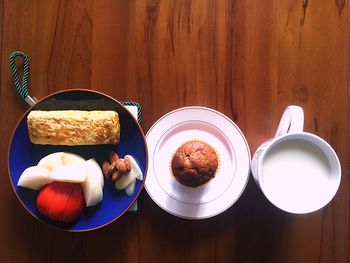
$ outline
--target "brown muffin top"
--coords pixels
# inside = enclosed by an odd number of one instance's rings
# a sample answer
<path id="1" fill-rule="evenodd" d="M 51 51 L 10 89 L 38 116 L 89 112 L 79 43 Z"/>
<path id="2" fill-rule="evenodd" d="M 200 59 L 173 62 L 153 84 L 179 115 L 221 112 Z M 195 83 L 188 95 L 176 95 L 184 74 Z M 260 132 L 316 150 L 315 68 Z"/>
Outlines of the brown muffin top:
<path id="1" fill-rule="evenodd" d="M 204 184 L 214 177 L 216 171 L 218 167 L 218 157 L 216 151 L 208 144 L 204 142 L 196 140 L 194 140 L 185 143 L 178 148 L 174 155 L 172 159 L 171 167 L 173 174 L 178 181 L 182 184 L 186 186 L 193 187 L 197 187 Z"/>

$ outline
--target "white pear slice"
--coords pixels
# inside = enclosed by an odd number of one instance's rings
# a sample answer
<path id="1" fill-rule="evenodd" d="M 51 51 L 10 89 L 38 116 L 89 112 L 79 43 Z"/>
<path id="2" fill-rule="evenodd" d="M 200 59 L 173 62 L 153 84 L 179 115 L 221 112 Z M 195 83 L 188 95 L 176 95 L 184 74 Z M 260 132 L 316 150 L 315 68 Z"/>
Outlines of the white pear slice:
<path id="1" fill-rule="evenodd" d="M 104 185 L 104 178 L 103 173 L 101 168 L 95 159 L 90 159 L 86 161 L 87 176 L 90 176 L 95 178 L 95 179 L 100 185 L 102 188 Z"/>
<path id="2" fill-rule="evenodd" d="M 130 183 L 132 183 L 133 179 L 134 180 L 136 179 L 130 174 L 132 173 L 127 173 L 129 174 L 123 174 L 115 183 L 115 185 L 116 189 L 121 190 L 125 189 Z"/>
<path id="3" fill-rule="evenodd" d="M 55 168 L 51 173 L 50 176 L 52 181 L 70 182 L 73 183 L 83 183 L 86 177 L 86 172 L 85 165 L 79 164 L 69 164 L 59 167 Z"/>
<path id="4" fill-rule="evenodd" d="M 103 192 L 102 188 L 98 185 L 89 185 L 88 180 L 82 184 L 85 202 L 86 203 L 86 207 L 89 207 L 97 205 L 98 203 L 102 201 L 103 196 Z"/>
<path id="5" fill-rule="evenodd" d="M 103 197 L 103 193 L 102 188 L 104 184 L 103 172 L 98 164 L 95 160 L 96 159 L 90 159 L 85 163 L 86 171 L 86 177 L 84 182 L 82 182 L 82 186 L 86 205 L 87 207 L 96 205 L 97 204 L 101 201 Z"/>
<path id="6" fill-rule="evenodd" d="M 82 182 L 82 186 L 86 207 L 93 206 L 97 204 L 102 200 L 103 196 L 103 192 L 102 188 L 100 184 L 96 179 L 95 177 L 91 176 L 87 176 L 84 182 Z"/>
<path id="7" fill-rule="evenodd" d="M 136 183 L 136 179 L 134 179 L 125 189 L 126 194 L 129 196 L 131 196 L 134 192 Z"/>
<path id="8" fill-rule="evenodd" d="M 63 160 L 62 155 L 63 157 L 63 152 L 55 152 L 57 153 L 53 153 L 46 156 L 39 161 L 38 166 L 46 168 L 51 171 L 59 167 L 63 166 Z"/>
<path id="9" fill-rule="evenodd" d="M 37 166 L 31 166 L 33 167 L 29 167 L 26 169 L 24 171 L 21 175 L 17 184 L 17 185 L 35 190 L 40 190 L 43 186 L 52 182 L 50 178 L 50 171 L 47 169 L 43 167 Z"/>
<path id="10" fill-rule="evenodd" d="M 86 160 L 84 158 L 79 155 L 74 153 L 64 152 L 62 155 L 62 157 L 63 165 L 74 164 L 79 164 L 79 162 L 82 166 L 83 164 Z"/>
<path id="11" fill-rule="evenodd" d="M 123 158 L 128 157 L 130 159 L 131 163 L 131 170 L 130 174 L 135 178 L 139 180 L 143 180 L 143 174 L 139 166 L 134 158 L 130 155 L 127 155 Z"/>
<path id="12" fill-rule="evenodd" d="M 130 196 L 134 193 L 136 183 L 136 179 L 141 180 L 143 180 L 143 176 L 142 172 L 135 159 L 130 155 L 127 155 L 123 158 L 127 157 L 130 159 L 131 165 L 131 171 L 127 174 L 122 175 L 121 178 L 116 181 L 115 184 L 116 189 L 121 190 L 125 189 L 127 195 Z"/>

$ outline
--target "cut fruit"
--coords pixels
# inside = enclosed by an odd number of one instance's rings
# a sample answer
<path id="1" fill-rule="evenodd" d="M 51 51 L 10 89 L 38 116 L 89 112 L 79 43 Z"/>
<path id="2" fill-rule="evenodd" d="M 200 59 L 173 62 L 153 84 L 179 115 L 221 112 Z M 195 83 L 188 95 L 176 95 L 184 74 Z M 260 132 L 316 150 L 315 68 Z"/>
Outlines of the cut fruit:
<path id="1" fill-rule="evenodd" d="M 126 155 L 123 159 L 127 158 L 130 160 L 131 170 L 128 174 L 123 174 L 115 183 L 115 185 L 116 189 L 121 190 L 125 189 L 127 195 L 130 196 L 134 193 L 136 183 L 136 179 L 139 180 L 143 180 L 143 175 L 141 170 L 135 159 L 130 155 Z"/>
<path id="2" fill-rule="evenodd" d="M 37 166 L 31 166 L 33 167 L 29 167 L 26 169 L 24 171 L 21 175 L 17 184 L 19 186 L 28 188 L 34 190 L 40 190 L 43 186 L 52 182 L 51 178 L 50 177 L 50 171 L 47 169 L 43 167 Z"/>
<path id="3" fill-rule="evenodd" d="M 100 202 L 102 202 L 101 201 L 103 197 L 103 191 L 101 186 L 97 183 L 97 184 L 91 180 L 90 181 L 91 177 L 87 177 L 85 181 L 81 184 L 83 190 L 85 202 L 87 207 L 94 206 Z"/>
<path id="4" fill-rule="evenodd" d="M 131 170 L 130 174 L 135 178 L 141 181 L 142 179 L 143 181 L 143 174 L 138 164 L 134 158 L 130 155 L 126 155 L 124 158 L 128 157 L 131 163 Z"/>
<path id="5" fill-rule="evenodd" d="M 58 221 L 67 223 L 72 222 L 79 218 L 83 212 L 85 205 L 81 184 L 60 182 L 54 182 L 42 188 L 37 197 L 36 204 L 39 211 L 42 214 L 54 221 Z"/>
<path id="6" fill-rule="evenodd" d="M 97 162 L 93 159 L 91 159 L 86 162 L 86 177 L 84 182 L 82 182 L 82 187 L 86 204 L 87 207 L 96 205 L 97 204 L 102 200 L 103 196 L 103 191 L 102 189 L 104 182 L 103 174 L 101 169 Z"/>
<path id="7" fill-rule="evenodd" d="M 46 168 L 51 171 L 59 167 L 63 166 L 63 160 L 62 155 L 63 157 L 63 152 L 55 152 L 57 153 L 53 153 L 46 156 L 39 161 L 38 166 Z"/>
<path id="8" fill-rule="evenodd" d="M 134 179 L 125 189 L 125 191 L 128 196 L 132 196 L 132 195 L 134 192 L 136 183 L 136 179 Z"/>
<path id="9" fill-rule="evenodd" d="M 63 165 L 76 164 L 83 164 L 86 160 L 82 157 L 79 155 L 74 153 L 64 152 L 62 155 L 62 157 Z"/>
<path id="10" fill-rule="evenodd" d="M 87 176 L 91 176 L 95 178 L 98 183 L 99 181 L 100 186 L 103 187 L 104 185 L 104 178 L 103 173 L 101 168 L 95 159 L 90 159 L 86 161 Z"/>
<path id="11" fill-rule="evenodd" d="M 80 183 L 84 182 L 87 173 L 86 172 L 86 167 L 84 163 L 82 164 L 84 165 L 78 164 L 71 164 L 63 166 L 56 168 L 51 172 L 50 176 L 52 181 L 68 182 L 73 183 Z"/>
<path id="12" fill-rule="evenodd" d="M 127 173 L 129 174 L 123 174 L 115 183 L 115 185 L 116 189 L 121 190 L 125 189 L 130 183 L 136 179 L 130 174 L 132 173 Z"/>

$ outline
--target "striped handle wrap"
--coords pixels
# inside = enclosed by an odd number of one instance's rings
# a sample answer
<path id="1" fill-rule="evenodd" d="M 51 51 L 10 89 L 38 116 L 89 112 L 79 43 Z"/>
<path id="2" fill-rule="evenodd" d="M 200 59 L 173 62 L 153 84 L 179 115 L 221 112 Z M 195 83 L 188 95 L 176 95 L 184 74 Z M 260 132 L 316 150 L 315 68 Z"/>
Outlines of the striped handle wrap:
<path id="1" fill-rule="evenodd" d="M 142 121 L 142 109 L 140 104 L 136 102 L 130 101 L 125 101 L 127 102 L 122 102 L 120 103 L 124 106 L 136 106 L 137 108 L 137 120 L 140 125 L 141 125 Z"/>
<path id="2" fill-rule="evenodd" d="M 28 96 L 28 89 L 29 69 L 29 60 L 28 56 L 24 53 L 20 51 L 14 51 L 10 56 L 9 61 L 11 70 L 14 78 L 15 86 L 19 95 L 24 99 Z M 24 66 L 23 71 L 22 85 L 20 82 L 16 65 L 15 60 L 17 56 L 22 57 Z"/>

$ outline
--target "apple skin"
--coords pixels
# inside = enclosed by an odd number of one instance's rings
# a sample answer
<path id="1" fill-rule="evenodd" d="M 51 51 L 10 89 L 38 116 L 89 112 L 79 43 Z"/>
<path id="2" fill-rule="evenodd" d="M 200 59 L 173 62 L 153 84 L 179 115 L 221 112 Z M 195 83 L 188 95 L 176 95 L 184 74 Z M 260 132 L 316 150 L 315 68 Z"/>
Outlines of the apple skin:
<path id="1" fill-rule="evenodd" d="M 85 206 L 85 202 L 82 190 L 81 184 L 77 183 L 58 182 L 54 182 L 49 184 L 42 188 L 38 194 L 36 201 L 36 204 L 39 212 L 53 221 L 57 221 L 65 223 L 70 223 L 78 219 L 82 214 L 84 210 Z"/>

